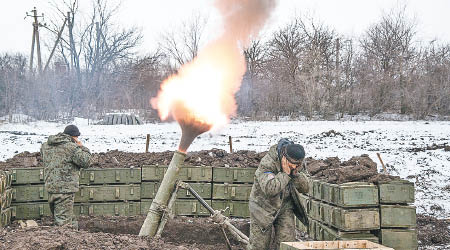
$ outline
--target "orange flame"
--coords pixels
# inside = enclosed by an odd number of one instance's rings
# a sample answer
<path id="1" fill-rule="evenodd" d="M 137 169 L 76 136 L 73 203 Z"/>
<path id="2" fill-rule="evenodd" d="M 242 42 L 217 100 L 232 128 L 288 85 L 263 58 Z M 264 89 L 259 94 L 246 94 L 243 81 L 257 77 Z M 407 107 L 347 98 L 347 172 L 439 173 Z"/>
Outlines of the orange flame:
<path id="1" fill-rule="evenodd" d="M 157 97 L 151 100 L 152 107 L 158 110 L 161 120 L 166 120 L 170 117 L 175 119 L 178 123 L 201 124 L 206 131 L 212 128 L 224 125 L 229 121 L 229 117 L 235 114 L 237 108 L 234 96 L 239 89 L 246 67 L 245 60 L 241 49 L 247 45 L 252 35 L 257 35 L 270 11 L 274 6 L 275 0 L 217 0 L 216 5 L 224 18 L 224 32 L 218 39 L 211 42 L 203 49 L 193 61 L 182 66 L 177 73 L 164 80 Z"/>

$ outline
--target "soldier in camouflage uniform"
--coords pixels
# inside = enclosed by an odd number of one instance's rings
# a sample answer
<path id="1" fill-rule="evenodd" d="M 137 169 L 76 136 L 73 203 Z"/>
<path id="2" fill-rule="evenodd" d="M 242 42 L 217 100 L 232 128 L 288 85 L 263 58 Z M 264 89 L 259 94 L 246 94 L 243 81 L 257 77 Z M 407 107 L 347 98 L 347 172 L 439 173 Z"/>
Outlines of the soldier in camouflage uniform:
<path id="1" fill-rule="evenodd" d="M 56 135 L 49 136 L 48 141 L 41 146 L 41 156 L 45 170 L 45 186 L 49 194 L 49 201 L 50 209 L 57 225 L 72 224 L 75 229 L 78 229 L 78 223 L 73 213 L 74 195 L 79 189 L 79 172 L 80 168 L 87 168 L 90 164 L 91 155 L 88 148 L 84 147 L 78 139 L 80 133 L 77 127 L 73 125 L 68 125 L 63 132 Z"/>
<path id="2" fill-rule="evenodd" d="M 305 155 L 303 147 L 286 139 L 281 139 L 278 144 L 271 147 L 269 151 L 262 159 L 258 168 L 255 173 L 254 183 L 251 192 L 249 200 L 250 220 L 250 232 L 249 243 L 247 247 L 248 250 L 266 250 L 273 246 L 274 249 L 278 249 L 281 242 L 295 241 L 295 219 L 294 214 L 303 222 L 307 224 L 307 218 L 303 207 L 298 202 L 294 202 L 294 188 L 301 193 L 308 193 L 307 175 L 302 171 L 298 172 L 297 167 L 301 165 Z"/>

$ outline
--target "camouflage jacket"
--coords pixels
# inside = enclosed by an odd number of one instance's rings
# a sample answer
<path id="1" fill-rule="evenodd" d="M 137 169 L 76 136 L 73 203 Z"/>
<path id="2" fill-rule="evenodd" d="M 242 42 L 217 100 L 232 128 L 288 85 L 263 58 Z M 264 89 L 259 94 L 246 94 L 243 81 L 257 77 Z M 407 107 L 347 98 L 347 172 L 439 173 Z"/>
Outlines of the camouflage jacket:
<path id="1" fill-rule="evenodd" d="M 87 168 L 90 164 L 91 155 L 89 151 L 86 147 L 77 145 L 70 136 L 62 133 L 55 135 L 49 136 L 48 141 L 41 146 L 41 156 L 45 170 L 45 187 L 49 193 L 73 193 L 79 191 L 79 168 Z"/>
<path id="2" fill-rule="evenodd" d="M 249 207 L 251 218 L 262 228 L 267 228 L 272 225 L 282 207 L 289 205 L 288 202 L 292 202 L 291 191 L 291 186 L 293 186 L 301 193 L 308 193 L 308 188 L 307 175 L 302 172 L 297 173 L 295 176 L 289 175 L 282 171 L 281 165 L 278 156 L 277 145 L 273 145 L 270 149 L 268 153 L 263 157 L 255 174 L 254 181 L 249 200 Z"/>

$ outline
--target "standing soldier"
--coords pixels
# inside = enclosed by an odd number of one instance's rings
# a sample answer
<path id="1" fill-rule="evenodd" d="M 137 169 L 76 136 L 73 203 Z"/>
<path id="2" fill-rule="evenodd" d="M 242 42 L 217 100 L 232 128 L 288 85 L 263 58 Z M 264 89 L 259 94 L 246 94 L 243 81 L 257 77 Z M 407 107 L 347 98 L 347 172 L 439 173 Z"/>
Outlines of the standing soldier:
<path id="1" fill-rule="evenodd" d="M 299 203 L 295 194 L 296 192 L 307 193 L 308 191 L 307 175 L 303 171 L 298 172 L 297 167 L 301 166 L 305 156 L 305 152 L 302 146 L 294 143 L 286 139 L 281 139 L 277 145 L 272 146 L 267 154 L 263 157 L 255 174 L 254 183 L 251 192 L 249 201 L 250 219 L 250 232 L 249 243 L 247 247 L 248 250 L 269 250 L 272 244 L 274 249 L 278 249 L 281 242 L 290 242 L 295 241 L 295 221 L 294 214 L 306 225 L 308 222 L 304 209 Z M 274 239 L 271 243 L 272 233 L 274 233 Z"/>
<path id="2" fill-rule="evenodd" d="M 89 167 L 91 155 L 88 148 L 84 147 L 78 139 L 80 135 L 79 129 L 74 125 L 69 125 L 64 130 L 64 132 L 49 136 L 48 141 L 41 146 L 41 156 L 45 170 L 45 187 L 49 194 L 49 203 L 51 212 L 57 225 L 72 224 L 75 229 L 78 229 L 78 223 L 75 218 L 73 213 L 74 195 L 79 189 L 79 169 Z"/>

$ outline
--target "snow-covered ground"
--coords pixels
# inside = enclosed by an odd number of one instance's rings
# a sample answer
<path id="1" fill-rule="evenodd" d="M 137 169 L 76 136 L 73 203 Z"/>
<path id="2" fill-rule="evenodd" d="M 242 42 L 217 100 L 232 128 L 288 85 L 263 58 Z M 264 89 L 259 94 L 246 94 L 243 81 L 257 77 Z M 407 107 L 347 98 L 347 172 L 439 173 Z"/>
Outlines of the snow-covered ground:
<path id="1" fill-rule="evenodd" d="M 429 150 L 417 152 L 410 152 L 415 148 L 425 148 L 434 144 L 450 144 L 450 121 L 299 121 L 267 122 L 248 122 L 234 121 L 218 131 L 206 133 L 202 135 L 194 141 L 189 150 L 194 151 L 214 148 L 229 149 L 228 136 L 233 136 L 233 150 L 244 150 L 267 151 L 270 145 L 274 144 L 281 138 L 286 137 L 304 145 L 308 156 L 319 158 L 338 156 L 342 161 L 358 155 L 367 154 L 376 162 L 381 170 L 381 165 L 378 161 L 376 153 L 380 153 L 391 174 L 397 175 L 416 183 L 416 205 L 419 213 L 425 213 L 439 217 L 450 217 L 450 152 L 443 149 Z M 145 140 L 146 134 L 151 134 L 150 151 L 176 150 L 180 136 L 180 129 L 176 123 L 159 123 L 133 126 L 121 125 L 112 126 L 104 125 L 88 125 L 86 120 L 76 118 L 74 122 L 80 129 L 81 133 L 80 140 L 94 152 L 102 152 L 115 149 L 131 152 L 143 152 L 145 148 Z M 27 124 L 16 124 L 10 123 L 0 124 L 0 160 L 5 160 L 20 152 L 27 151 L 34 152 L 39 150 L 41 143 L 45 141 L 47 136 L 62 131 L 66 125 L 54 123 L 40 122 L 32 122 Z M 333 129 L 337 134 L 325 133 Z"/>

